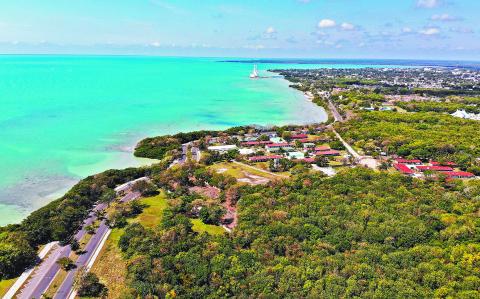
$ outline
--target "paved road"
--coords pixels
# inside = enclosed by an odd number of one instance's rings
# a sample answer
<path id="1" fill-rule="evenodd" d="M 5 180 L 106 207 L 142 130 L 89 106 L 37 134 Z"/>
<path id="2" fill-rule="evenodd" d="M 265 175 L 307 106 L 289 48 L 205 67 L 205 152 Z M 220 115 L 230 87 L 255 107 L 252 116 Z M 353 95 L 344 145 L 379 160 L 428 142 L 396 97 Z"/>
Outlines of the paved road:
<path id="1" fill-rule="evenodd" d="M 25 285 L 20 291 L 17 298 L 22 299 L 37 299 L 41 298 L 43 293 L 48 289 L 54 278 L 60 269 L 56 262 L 60 258 L 69 256 L 72 251 L 69 244 L 66 246 L 58 246 L 53 248 L 45 260 L 39 265 Z M 76 263 L 78 267 L 86 265 L 98 245 L 99 245 L 103 235 L 107 232 L 108 228 L 103 220 L 96 233 L 91 239 L 86 247 L 86 253 L 80 256 Z M 103 210 L 108 206 L 105 204 L 98 204 L 89 215 L 81 229 L 74 236 L 76 240 L 81 240 L 86 234 L 85 227 L 94 223 L 97 219 L 94 212 Z M 70 271 L 67 278 L 61 286 L 61 290 L 70 292 L 75 271 Z M 123 202 L 127 202 L 137 198 L 141 195 L 136 192 L 129 192 L 119 201 Z M 57 296 L 54 298 L 66 298 L 62 296 Z"/>
<path id="2" fill-rule="evenodd" d="M 182 144 L 182 155 L 180 159 L 179 158 L 179 163 L 181 164 L 185 163 L 187 159 L 187 155 L 188 151 L 189 143 L 185 143 L 187 144 Z"/>
<path id="3" fill-rule="evenodd" d="M 337 137 L 342 143 L 347 150 L 356 160 L 359 164 L 373 169 L 377 169 L 378 167 L 378 162 L 377 160 L 370 156 L 362 156 L 351 147 L 338 133 L 332 126 L 333 131 Z M 338 111 L 336 107 L 331 100 L 329 98 L 328 103 L 329 107 L 334 117 L 335 121 L 342 122 L 346 121 L 345 120 Z"/>
<path id="4" fill-rule="evenodd" d="M 175 161 L 170 166 L 170 167 L 176 164 L 183 164 L 187 162 L 188 156 L 188 151 L 189 147 L 191 147 L 190 151 L 192 155 L 192 160 L 198 162 L 200 161 L 201 157 L 201 152 L 199 148 L 197 147 L 192 146 L 191 142 L 183 144 L 182 145 L 182 153 L 180 158 Z"/>
<path id="5" fill-rule="evenodd" d="M 1 298 L 5 299 L 9 299 L 13 298 L 24 284 L 30 279 L 32 274 L 38 269 L 34 267 L 23 272 L 20 276 L 10 288 L 6 294 Z M 43 261 L 52 250 L 59 246 L 59 242 L 50 242 L 43 247 L 38 256 L 40 261 Z"/>
<path id="6" fill-rule="evenodd" d="M 17 297 L 17 298 L 22 299 L 41 298 L 43 293 L 47 290 L 60 268 L 56 263 L 59 258 L 68 257 L 72 251 L 69 244 L 66 246 L 59 246 L 51 251 L 46 260 L 41 263 L 30 279 L 22 289 Z M 86 233 L 84 227 L 92 224 L 97 219 L 94 212 L 105 209 L 106 205 L 104 204 L 98 204 L 89 215 L 89 216 L 84 222 L 82 229 L 75 234 L 75 239 L 80 240 Z"/>
<path id="7" fill-rule="evenodd" d="M 201 152 L 199 148 L 197 147 L 192 147 L 191 150 L 192 155 L 192 159 L 198 163 L 199 161 L 200 163 L 201 157 Z"/>
<path id="8" fill-rule="evenodd" d="M 76 268 L 68 272 L 67 276 L 55 294 L 54 299 L 63 299 L 72 297 L 73 291 L 73 282 L 76 274 L 79 269 L 85 266 L 90 262 L 99 246 L 103 245 L 101 241 L 110 230 L 110 228 L 106 225 L 106 221 L 102 220 L 97 230 L 87 244 L 85 248 L 85 253 L 79 256 L 75 264 Z M 132 192 L 125 195 L 119 202 L 128 202 L 136 199 L 140 197 L 140 193 L 136 192 Z"/>
<path id="9" fill-rule="evenodd" d="M 362 165 L 372 169 L 377 169 L 379 164 L 377 160 L 374 158 L 370 156 L 363 156 L 359 154 L 338 134 L 334 128 L 333 131 L 337 137 L 348 151 L 357 161 L 359 165 Z"/>
<path id="10" fill-rule="evenodd" d="M 329 98 L 328 103 L 330 110 L 332 113 L 335 121 L 342 122 L 344 121 L 343 117 L 341 115 L 338 111 L 336 107 L 330 99 Z"/>
<path id="11" fill-rule="evenodd" d="M 76 262 L 75 261 L 76 268 L 68 272 L 67 276 L 55 294 L 54 299 L 63 299 L 68 298 L 72 291 L 74 278 L 79 269 L 87 265 L 101 241 L 104 235 L 109 229 L 104 220 L 103 220 L 100 225 L 96 232 L 92 237 L 85 248 L 85 253 L 79 256 Z"/>
<path id="12" fill-rule="evenodd" d="M 43 293 L 45 292 L 59 270 L 60 268 L 56 263 L 57 259 L 64 257 L 68 257 L 71 252 L 70 246 L 57 246 L 57 248 L 53 249 L 45 261 L 43 261 L 35 272 L 32 277 L 27 283 L 24 289 L 23 288 L 17 298 L 23 298 L 27 299 L 32 298 L 41 298 Z"/>
<path id="13" fill-rule="evenodd" d="M 355 159 L 359 160 L 363 157 L 355 151 L 338 133 L 334 128 L 333 131 L 338 139 L 339 139 L 347 150 Z"/>

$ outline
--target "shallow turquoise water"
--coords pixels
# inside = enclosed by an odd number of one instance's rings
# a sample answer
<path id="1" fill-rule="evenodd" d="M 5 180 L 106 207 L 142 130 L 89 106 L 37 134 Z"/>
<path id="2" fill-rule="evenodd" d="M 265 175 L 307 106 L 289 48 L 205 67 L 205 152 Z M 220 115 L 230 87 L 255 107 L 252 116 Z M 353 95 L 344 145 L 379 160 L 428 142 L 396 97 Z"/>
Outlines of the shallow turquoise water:
<path id="1" fill-rule="evenodd" d="M 164 58 L 148 57 L 42 56 L 0 56 L 0 178 L 0 225 L 17 222 L 33 210 L 60 195 L 82 177 L 110 168 L 122 168 L 141 164 L 146 162 L 132 157 L 131 150 L 135 142 L 145 136 L 201 129 L 219 129 L 237 125 L 256 124 L 280 124 L 323 121 L 326 117 L 324 111 L 308 102 L 300 93 L 288 88 L 288 83 L 280 78 L 253 80 L 247 78 L 253 65 L 219 62 L 215 59 Z M 262 65 L 261 69 L 267 69 L 275 65 Z"/>

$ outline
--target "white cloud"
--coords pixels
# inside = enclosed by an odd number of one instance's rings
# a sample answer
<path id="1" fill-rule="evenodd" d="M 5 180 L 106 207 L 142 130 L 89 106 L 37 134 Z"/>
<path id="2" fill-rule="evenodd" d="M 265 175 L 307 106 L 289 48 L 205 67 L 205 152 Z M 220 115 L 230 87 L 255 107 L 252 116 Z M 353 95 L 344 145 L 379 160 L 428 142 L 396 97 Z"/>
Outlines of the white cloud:
<path id="1" fill-rule="evenodd" d="M 277 33 L 276 29 L 272 26 L 266 28 L 264 32 L 263 33 L 260 38 L 262 39 L 266 39 L 266 40 L 270 39 L 272 40 L 277 39 Z"/>
<path id="2" fill-rule="evenodd" d="M 275 34 L 277 32 L 275 28 L 271 26 L 269 27 L 265 30 L 265 34 L 270 34 L 268 35 Z"/>
<path id="3" fill-rule="evenodd" d="M 349 31 L 355 30 L 355 26 L 354 25 L 350 23 L 345 22 L 341 24 L 341 26 L 342 30 Z"/>
<path id="4" fill-rule="evenodd" d="M 409 27 L 406 27 L 402 28 L 402 33 L 411 33 L 414 31 Z"/>
<path id="5" fill-rule="evenodd" d="M 161 46 L 160 42 L 156 41 L 154 42 L 153 42 L 149 45 L 155 47 L 160 47 Z"/>
<path id="6" fill-rule="evenodd" d="M 257 50 L 262 50 L 266 48 L 264 45 L 260 44 L 256 45 L 247 45 L 242 48 L 248 49 Z"/>
<path id="7" fill-rule="evenodd" d="M 431 20 L 436 21 L 445 21 L 443 22 L 450 21 L 454 21 L 459 20 L 455 17 L 451 16 L 450 15 L 445 13 L 446 14 L 436 14 L 431 17 Z"/>
<path id="8" fill-rule="evenodd" d="M 318 44 L 327 46 L 331 46 L 335 45 L 335 43 L 331 41 L 326 40 L 322 40 L 320 39 L 315 42 Z"/>
<path id="9" fill-rule="evenodd" d="M 458 27 L 452 27 L 448 29 L 450 32 L 466 34 L 471 34 L 475 32 L 472 28 Z"/>
<path id="10" fill-rule="evenodd" d="M 323 19 L 318 23 L 318 27 L 321 28 L 331 28 L 336 26 L 336 22 L 334 20 L 328 19 Z"/>
<path id="11" fill-rule="evenodd" d="M 438 7 L 441 3 L 441 1 L 439 0 L 417 0 L 417 7 L 424 8 L 433 8 Z"/>
<path id="12" fill-rule="evenodd" d="M 186 14 L 186 11 L 183 10 L 174 5 L 171 4 L 165 1 L 159 0 L 150 0 L 149 2 L 153 5 L 177 14 Z"/>
<path id="13" fill-rule="evenodd" d="M 440 30 L 438 28 L 434 27 L 429 27 L 419 31 L 420 34 L 430 36 L 436 35 L 440 33 Z"/>

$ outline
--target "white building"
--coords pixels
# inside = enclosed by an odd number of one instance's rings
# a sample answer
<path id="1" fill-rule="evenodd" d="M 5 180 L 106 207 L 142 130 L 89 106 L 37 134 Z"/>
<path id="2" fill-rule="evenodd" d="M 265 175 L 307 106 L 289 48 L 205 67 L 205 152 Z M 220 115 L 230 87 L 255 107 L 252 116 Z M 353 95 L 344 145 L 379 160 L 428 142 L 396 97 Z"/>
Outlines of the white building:
<path id="1" fill-rule="evenodd" d="M 208 147 L 208 150 L 213 151 L 219 152 L 222 153 L 228 152 L 228 151 L 237 149 L 237 146 L 235 145 L 223 145 L 219 146 L 212 146 Z"/>

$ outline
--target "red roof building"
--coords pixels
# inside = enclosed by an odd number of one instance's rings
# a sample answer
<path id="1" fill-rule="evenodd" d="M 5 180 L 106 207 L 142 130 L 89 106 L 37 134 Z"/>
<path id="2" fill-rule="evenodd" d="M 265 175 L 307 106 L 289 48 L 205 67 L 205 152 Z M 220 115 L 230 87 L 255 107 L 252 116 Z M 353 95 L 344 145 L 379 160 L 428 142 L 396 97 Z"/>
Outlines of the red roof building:
<path id="1" fill-rule="evenodd" d="M 327 151 L 331 150 L 330 146 L 326 145 L 322 146 L 319 146 L 315 148 L 315 151 Z"/>
<path id="2" fill-rule="evenodd" d="M 312 141 L 308 139 L 297 139 L 299 140 L 295 140 L 300 142 L 303 143 L 308 143 Z"/>
<path id="3" fill-rule="evenodd" d="M 242 145 L 245 146 L 257 146 L 270 144 L 273 142 L 271 141 L 251 141 L 247 142 L 243 142 Z"/>
<path id="4" fill-rule="evenodd" d="M 454 162 L 449 162 L 451 161 L 445 162 L 440 162 L 434 161 L 430 161 L 430 164 L 433 166 L 447 166 L 454 167 L 458 165 Z"/>
<path id="5" fill-rule="evenodd" d="M 426 166 L 422 165 L 420 166 L 416 166 L 417 169 L 422 172 L 428 171 L 432 171 L 449 172 L 454 170 L 454 169 L 448 166 Z"/>
<path id="6" fill-rule="evenodd" d="M 273 143 L 265 145 L 269 148 L 274 148 L 289 147 L 289 144 L 287 143 Z"/>
<path id="7" fill-rule="evenodd" d="M 308 137 L 308 135 L 306 134 L 294 134 L 296 135 L 292 135 L 291 138 L 294 139 L 307 139 Z"/>
<path id="8" fill-rule="evenodd" d="M 400 159 L 395 159 L 396 162 L 401 164 L 405 164 L 420 165 L 422 164 L 422 161 L 418 159 L 406 159 L 398 158 Z"/>
<path id="9" fill-rule="evenodd" d="M 413 175 L 415 172 L 406 165 L 404 164 L 398 163 L 393 165 L 395 169 L 402 173 L 406 175 Z"/>
<path id="10" fill-rule="evenodd" d="M 319 156 L 317 155 L 328 156 L 336 156 L 340 155 L 340 152 L 336 150 L 327 150 L 325 151 L 317 151 L 316 150 L 315 155 Z"/>
<path id="11" fill-rule="evenodd" d="M 309 164 L 315 163 L 315 158 L 304 158 L 303 161 L 307 163 L 311 163 Z"/>
<path id="12" fill-rule="evenodd" d="M 473 173 L 460 171 L 453 171 L 451 172 L 445 172 L 448 178 L 453 179 L 471 178 L 475 177 L 475 175 Z"/>
<path id="13" fill-rule="evenodd" d="M 250 161 L 253 162 L 265 162 L 271 160 L 284 158 L 282 156 L 278 155 L 272 155 L 270 156 L 254 156 L 249 158 Z"/>

